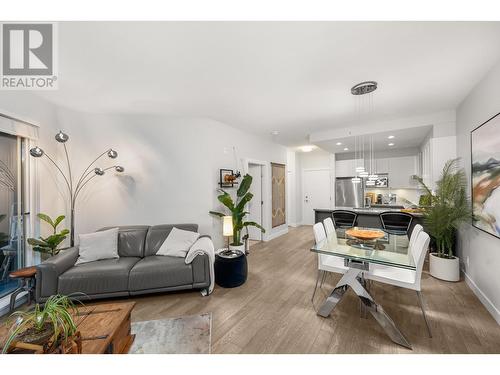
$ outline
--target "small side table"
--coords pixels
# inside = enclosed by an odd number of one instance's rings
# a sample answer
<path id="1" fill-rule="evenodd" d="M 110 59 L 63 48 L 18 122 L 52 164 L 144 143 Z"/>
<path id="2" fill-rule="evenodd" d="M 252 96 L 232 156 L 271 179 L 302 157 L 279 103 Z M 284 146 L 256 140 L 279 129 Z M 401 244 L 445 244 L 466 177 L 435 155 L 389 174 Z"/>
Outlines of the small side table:
<path id="1" fill-rule="evenodd" d="M 227 249 L 216 253 L 215 258 L 215 282 L 220 286 L 226 288 L 232 288 L 237 287 L 245 283 L 247 279 L 248 269 L 247 260 L 245 254 L 239 250 L 233 250 L 227 251 Z"/>
<path id="2" fill-rule="evenodd" d="M 10 313 L 14 312 L 16 298 L 18 294 L 24 291 L 28 292 L 28 305 L 32 304 L 31 303 L 32 297 L 34 297 L 35 283 L 36 267 L 32 266 L 34 267 L 29 267 L 20 269 L 12 272 L 8 275 L 12 279 L 21 279 L 21 286 L 14 291 L 11 295 L 10 300 Z"/>

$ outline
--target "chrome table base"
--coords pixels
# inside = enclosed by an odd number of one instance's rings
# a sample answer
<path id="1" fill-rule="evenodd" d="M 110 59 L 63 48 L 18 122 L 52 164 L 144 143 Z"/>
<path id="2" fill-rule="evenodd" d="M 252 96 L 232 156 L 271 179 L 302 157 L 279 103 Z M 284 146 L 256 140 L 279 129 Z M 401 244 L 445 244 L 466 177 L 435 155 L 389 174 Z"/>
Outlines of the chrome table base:
<path id="1" fill-rule="evenodd" d="M 350 268 L 343 276 L 329 296 L 320 308 L 317 314 L 323 317 L 328 317 L 350 287 L 360 299 L 366 310 L 369 311 L 393 342 L 412 350 L 411 344 L 399 330 L 393 321 L 380 305 L 375 302 L 368 292 L 363 286 L 359 279 L 362 277 L 362 272 L 368 270 L 368 263 L 361 262 L 361 263 L 354 262 L 346 259 L 346 266 Z"/>

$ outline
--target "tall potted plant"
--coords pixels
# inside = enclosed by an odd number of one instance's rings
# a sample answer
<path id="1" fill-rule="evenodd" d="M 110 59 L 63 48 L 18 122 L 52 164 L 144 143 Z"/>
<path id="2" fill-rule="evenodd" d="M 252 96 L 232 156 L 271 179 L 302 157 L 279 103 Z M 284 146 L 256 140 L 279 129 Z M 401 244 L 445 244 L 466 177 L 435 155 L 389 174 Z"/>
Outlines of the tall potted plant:
<path id="1" fill-rule="evenodd" d="M 253 226 L 258 228 L 265 234 L 265 229 L 258 223 L 250 221 L 244 221 L 244 217 L 249 213 L 245 210 L 245 206 L 250 202 L 254 195 L 249 191 L 252 181 L 252 175 L 246 174 L 243 178 L 237 191 L 236 202 L 234 202 L 230 194 L 222 189 L 218 189 L 222 194 L 217 197 L 218 199 L 231 213 L 233 225 L 233 237 L 230 246 L 231 249 L 240 250 L 244 250 L 244 245 L 241 239 L 241 233 L 242 229 L 249 226 Z M 215 211 L 211 211 L 208 213 L 222 218 L 227 214 Z"/>
<path id="2" fill-rule="evenodd" d="M 458 281 L 460 277 L 459 268 L 459 258 L 453 254 L 453 250 L 456 231 L 463 223 L 471 219 L 472 213 L 469 200 L 466 193 L 467 180 L 464 170 L 458 166 L 459 159 L 452 159 L 447 162 L 443 168 L 440 179 L 436 183 L 436 189 L 434 193 L 423 181 L 421 177 L 417 177 L 417 179 L 427 192 L 429 206 L 424 209 L 424 227 L 434 240 L 436 245 L 436 252 L 430 253 L 430 271 L 431 275 L 437 278 L 448 281 Z"/>

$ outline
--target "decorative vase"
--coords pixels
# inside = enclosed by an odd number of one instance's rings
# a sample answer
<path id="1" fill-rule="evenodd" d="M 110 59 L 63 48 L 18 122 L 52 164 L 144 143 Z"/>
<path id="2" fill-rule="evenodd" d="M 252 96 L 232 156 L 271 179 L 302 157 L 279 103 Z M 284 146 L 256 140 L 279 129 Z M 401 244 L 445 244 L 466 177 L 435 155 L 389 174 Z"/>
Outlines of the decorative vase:
<path id="1" fill-rule="evenodd" d="M 429 259 L 430 261 L 430 274 L 434 277 L 445 281 L 456 282 L 460 280 L 459 259 L 458 257 L 447 258 L 441 257 L 436 253 L 430 253 Z"/>
<path id="2" fill-rule="evenodd" d="M 245 244 L 238 245 L 234 245 L 230 244 L 229 247 L 230 250 L 239 250 L 243 252 L 244 254 L 245 252 Z"/>

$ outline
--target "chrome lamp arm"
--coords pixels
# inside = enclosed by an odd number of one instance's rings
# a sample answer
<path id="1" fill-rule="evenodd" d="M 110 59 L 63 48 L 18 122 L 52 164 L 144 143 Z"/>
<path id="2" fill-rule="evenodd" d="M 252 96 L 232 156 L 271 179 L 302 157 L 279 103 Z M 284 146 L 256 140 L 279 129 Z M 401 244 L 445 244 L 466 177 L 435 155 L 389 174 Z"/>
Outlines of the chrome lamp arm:
<path id="1" fill-rule="evenodd" d="M 91 168 L 100 158 L 107 154 L 109 158 L 114 159 L 119 155 L 114 149 L 108 149 L 96 157 L 86 168 L 81 175 L 75 187 L 73 185 L 72 170 L 68 151 L 65 143 L 69 140 L 69 136 L 61 131 L 54 137 L 56 141 L 63 144 L 66 160 L 68 170 L 69 178 L 66 175 L 53 159 L 38 146 L 30 149 L 30 154 L 32 157 L 39 158 L 45 155 L 61 174 L 64 179 L 68 189 L 70 197 L 70 203 L 71 213 L 70 246 L 74 246 L 74 229 L 75 217 L 74 212 L 77 198 L 83 187 L 95 177 L 104 175 L 106 171 L 113 168 L 119 173 L 124 172 L 124 167 L 117 165 L 112 166 L 104 169 L 100 168 L 96 168 L 92 171 Z M 90 176 L 93 172 L 95 175 Z"/>

